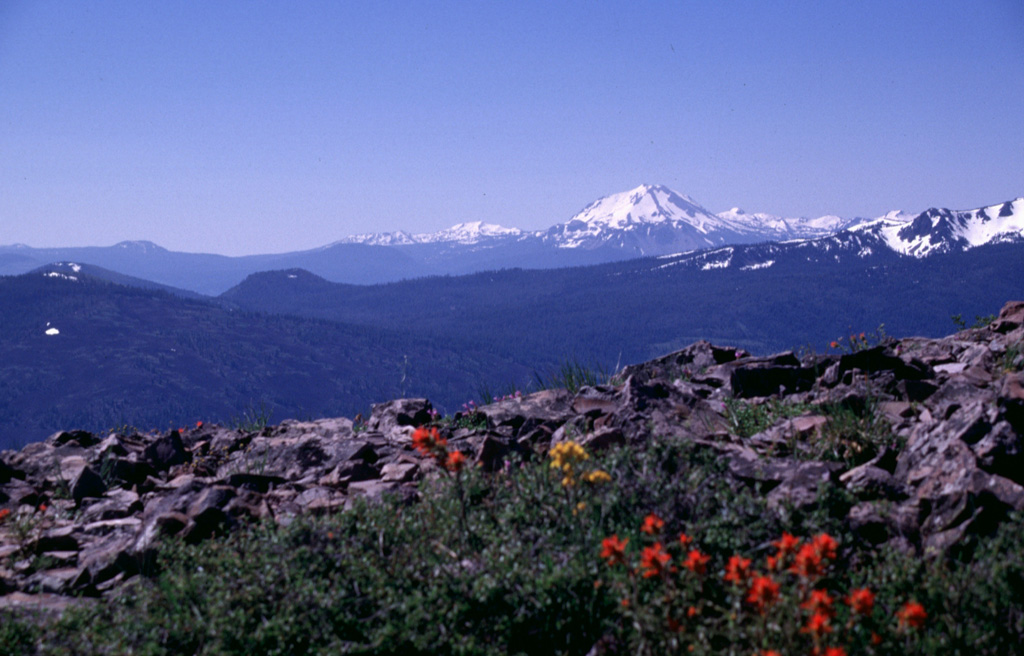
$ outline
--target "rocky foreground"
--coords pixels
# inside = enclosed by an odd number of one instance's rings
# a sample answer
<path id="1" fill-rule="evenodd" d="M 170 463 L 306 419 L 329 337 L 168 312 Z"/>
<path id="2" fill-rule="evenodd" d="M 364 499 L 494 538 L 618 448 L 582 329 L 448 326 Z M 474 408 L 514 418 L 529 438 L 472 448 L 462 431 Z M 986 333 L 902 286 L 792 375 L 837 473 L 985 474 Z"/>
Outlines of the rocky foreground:
<path id="1" fill-rule="evenodd" d="M 940 339 L 908 338 L 871 345 L 859 338 L 845 341 L 846 353 L 797 356 L 790 352 L 764 357 L 700 342 L 663 358 L 626 368 L 608 385 L 581 388 L 577 393 L 553 389 L 493 403 L 447 420 L 438 418 L 426 399 L 404 399 L 376 405 L 366 422 L 340 418 L 305 422 L 287 421 L 255 431 L 200 425 L 159 434 L 99 435 L 81 431 L 61 432 L 19 451 L 0 452 L 0 605 L 59 609 L 79 599 L 102 596 L 149 567 L 157 538 L 170 535 L 194 543 L 230 529 L 246 516 L 286 522 L 300 514 L 339 511 L 360 497 L 375 498 L 391 492 L 415 500 L 418 481 L 437 467 L 413 449 L 411 435 L 418 425 L 436 424 L 453 448 L 472 455 L 485 470 L 500 468 L 513 451 L 530 457 L 563 440 L 573 439 L 596 451 L 618 443 L 641 447 L 650 436 L 682 436 L 721 455 L 735 484 L 759 489 L 773 503 L 810 504 L 823 486 L 843 487 L 856 497 L 846 517 L 852 530 L 871 543 L 923 554 L 954 548 L 968 535 L 989 533 L 1012 510 L 1024 510 L 1024 302 L 1007 303 L 994 323 Z M 837 414 L 857 419 L 856 430 L 870 430 L 876 437 L 870 441 L 836 428 Z"/>

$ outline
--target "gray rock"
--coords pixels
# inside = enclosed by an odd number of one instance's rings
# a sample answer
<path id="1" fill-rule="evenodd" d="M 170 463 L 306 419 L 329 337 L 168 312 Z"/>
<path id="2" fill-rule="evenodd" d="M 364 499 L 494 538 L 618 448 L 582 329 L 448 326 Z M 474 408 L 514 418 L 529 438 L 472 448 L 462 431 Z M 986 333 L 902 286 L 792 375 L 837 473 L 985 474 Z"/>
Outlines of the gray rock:
<path id="1" fill-rule="evenodd" d="M 164 471 L 176 465 L 185 464 L 191 460 L 191 455 L 185 448 L 180 435 L 176 429 L 158 438 L 144 449 L 144 459 L 158 471 Z"/>
<path id="2" fill-rule="evenodd" d="M 80 504 L 87 497 L 102 497 L 108 489 L 107 485 L 100 475 L 90 467 L 86 465 L 70 483 L 70 493 L 75 502 Z"/>

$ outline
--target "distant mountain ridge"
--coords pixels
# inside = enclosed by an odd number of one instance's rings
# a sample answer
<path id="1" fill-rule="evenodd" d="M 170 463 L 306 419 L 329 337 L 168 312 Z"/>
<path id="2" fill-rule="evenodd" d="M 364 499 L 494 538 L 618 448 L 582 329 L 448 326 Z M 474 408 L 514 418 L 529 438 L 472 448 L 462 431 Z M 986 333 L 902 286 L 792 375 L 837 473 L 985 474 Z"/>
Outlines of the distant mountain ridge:
<path id="1" fill-rule="evenodd" d="M 854 231 L 875 235 L 882 239 L 888 248 L 900 253 L 917 257 L 924 257 L 934 254 L 965 250 L 987 244 L 1024 241 L 1024 197 L 1015 200 L 978 209 L 958 211 L 932 208 L 913 217 L 895 213 L 851 227 Z"/>
<path id="2" fill-rule="evenodd" d="M 633 189 L 601 198 L 589 204 L 567 221 L 543 230 L 527 231 L 482 222 L 462 223 L 435 233 L 413 234 L 404 231 L 371 233 L 350 236 L 335 243 L 393 246 L 448 243 L 473 244 L 489 241 L 521 241 L 536 240 L 559 249 L 593 249 L 609 247 L 621 249 L 635 256 L 664 254 L 667 250 L 692 250 L 734 243 L 749 243 L 772 240 L 818 237 L 841 230 L 862 220 L 828 216 L 815 219 L 785 218 L 763 213 L 748 214 L 738 207 L 715 215 L 690 197 L 660 185 L 643 184 Z"/>
<path id="3" fill-rule="evenodd" d="M 549 269 L 607 263 L 645 256 L 675 255 L 733 246 L 826 239 L 836 235 L 857 234 L 873 248 L 913 257 L 953 252 L 990 243 L 1024 240 L 1024 198 L 970 210 L 929 209 L 914 216 L 895 211 L 875 219 L 850 219 L 829 215 L 816 218 L 788 218 L 762 213 L 748 213 L 738 208 L 714 214 L 689 197 L 659 185 L 644 185 L 594 201 L 563 223 L 532 232 L 479 221 L 462 223 L 434 233 L 412 234 L 402 231 L 355 235 L 308 251 L 239 257 L 173 252 L 147 241 L 127 241 L 108 247 L 34 249 L 23 245 L 0 246 L 0 275 L 17 275 L 59 261 L 92 264 L 117 273 L 207 295 L 219 295 L 252 274 L 267 270 L 304 269 L 335 283 L 374 284 L 435 275 L 459 275 L 506 268 Z"/>

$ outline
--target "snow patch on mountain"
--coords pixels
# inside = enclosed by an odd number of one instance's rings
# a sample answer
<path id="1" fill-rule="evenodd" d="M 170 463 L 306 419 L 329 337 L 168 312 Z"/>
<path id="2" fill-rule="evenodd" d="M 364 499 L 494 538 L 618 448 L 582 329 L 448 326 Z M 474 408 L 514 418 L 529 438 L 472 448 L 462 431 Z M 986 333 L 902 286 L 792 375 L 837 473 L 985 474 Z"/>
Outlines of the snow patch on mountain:
<path id="1" fill-rule="evenodd" d="M 396 246 L 418 244 L 453 243 L 464 244 L 476 244 L 482 241 L 522 236 L 523 231 L 481 221 L 458 223 L 447 229 L 431 233 L 411 234 L 404 231 L 360 234 L 347 237 L 330 245 L 345 244 L 359 244 L 379 246 Z"/>
<path id="2" fill-rule="evenodd" d="M 834 215 L 827 215 L 815 218 L 793 217 L 782 217 L 765 213 L 748 213 L 739 208 L 733 208 L 727 211 L 718 213 L 718 217 L 735 225 L 742 225 L 744 230 L 760 232 L 767 238 L 775 240 L 801 238 L 813 238 L 835 233 L 860 221 L 860 219 L 847 219 Z"/>
<path id="3" fill-rule="evenodd" d="M 768 261 L 748 265 L 739 267 L 743 271 L 748 271 L 768 268 L 775 264 L 775 260 L 766 260 Z"/>
<path id="4" fill-rule="evenodd" d="M 1011 201 L 974 210 L 953 210 L 932 208 L 917 215 L 908 215 L 901 212 L 891 212 L 877 219 L 853 226 L 850 231 L 878 235 L 888 247 L 897 252 L 916 257 L 925 257 L 937 253 L 965 250 L 986 244 L 1010 241 L 1024 241 L 1024 197 Z"/>
<path id="5" fill-rule="evenodd" d="M 474 244 L 486 239 L 517 237 L 523 234 L 521 230 L 514 228 L 509 228 L 494 224 L 485 223 L 481 221 L 461 223 L 448 229 L 426 235 L 420 235 L 422 239 L 421 243 L 453 242 L 464 244 Z"/>
<path id="6" fill-rule="evenodd" d="M 55 271 L 44 272 L 43 275 L 44 277 L 65 279 L 72 281 L 77 281 L 78 279 L 76 276 L 62 273 Z"/>

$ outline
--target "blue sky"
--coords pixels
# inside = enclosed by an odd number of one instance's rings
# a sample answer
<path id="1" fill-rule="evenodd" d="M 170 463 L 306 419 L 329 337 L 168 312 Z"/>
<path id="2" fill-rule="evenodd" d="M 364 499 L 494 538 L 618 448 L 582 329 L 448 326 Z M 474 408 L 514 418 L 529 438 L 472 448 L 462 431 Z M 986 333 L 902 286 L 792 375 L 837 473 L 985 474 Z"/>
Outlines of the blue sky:
<path id="1" fill-rule="evenodd" d="M 532 2 L 188 2 L 3 0 L 0 4 L 0 243 L 39 246 L 108 245 L 126 239 L 149 239 L 174 250 L 241 254 L 314 248 L 353 233 L 401 229 L 421 233 L 476 219 L 534 230 L 564 221 L 592 200 L 645 183 L 664 184 L 717 212 L 734 206 L 788 216 L 878 216 L 891 209 L 972 208 L 1024 196 L 1024 3 L 1019 0 L 842 2 Z"/>

